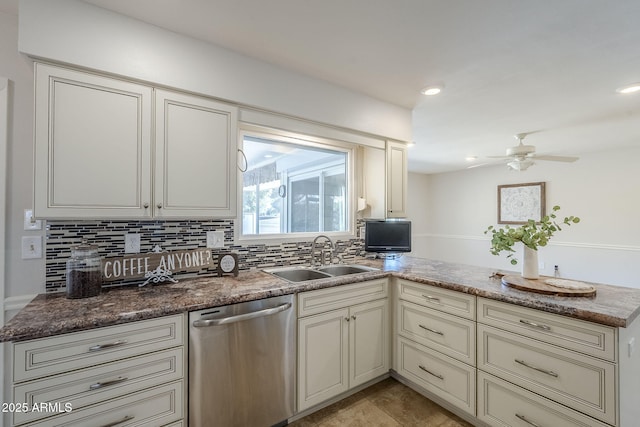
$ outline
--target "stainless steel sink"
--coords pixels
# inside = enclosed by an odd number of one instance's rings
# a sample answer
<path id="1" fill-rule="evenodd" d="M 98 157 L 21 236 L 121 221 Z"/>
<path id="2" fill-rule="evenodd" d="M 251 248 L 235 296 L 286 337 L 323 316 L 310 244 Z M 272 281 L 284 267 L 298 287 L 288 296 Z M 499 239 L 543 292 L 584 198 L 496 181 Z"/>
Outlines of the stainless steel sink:
<path id="1" fill-rule="evenodd" d="M 283 267 L 269 268 L 262 270 L 268 273 L 292 282 L 300 282 L 309 280 L 324 279 L 339 276 L 380 270 L 379 269 L 371 267 L 356 265 L 331 265 L 317 268 L 303 267 Z"/>
<path id="2" fill-rule="evenodd" d="M 325 273 L 315 270 L 309 268 L 297 267 L 293 267 L 289 268 L 282 268 L 266 269 L 263 271 L 293 282 L 298 282 L 318 279 L 332 277 L 330 274 Z"/>
<path id="3" fill-rule="evenodd" d="M 378 269 L 371 267 L 356 265 L 329 265 L 331 266 L 319 267 L 315 270 L 330 274 L 333 276 L 339 276 L 353 274 L 379 270 Z"/>

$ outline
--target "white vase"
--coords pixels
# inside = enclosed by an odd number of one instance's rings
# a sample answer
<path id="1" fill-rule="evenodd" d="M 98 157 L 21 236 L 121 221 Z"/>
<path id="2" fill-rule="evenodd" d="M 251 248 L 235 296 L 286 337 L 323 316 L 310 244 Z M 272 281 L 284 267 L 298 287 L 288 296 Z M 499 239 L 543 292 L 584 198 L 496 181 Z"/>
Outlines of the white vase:
<path id="1" fill-rule="evenodd" d="M 522 273 L 522 277 L 526 279 L 539 279 L 538 260 L 538 254 L 537 250 L 533 250 L 526 246 L 523 246 L 523 256 Z"/>

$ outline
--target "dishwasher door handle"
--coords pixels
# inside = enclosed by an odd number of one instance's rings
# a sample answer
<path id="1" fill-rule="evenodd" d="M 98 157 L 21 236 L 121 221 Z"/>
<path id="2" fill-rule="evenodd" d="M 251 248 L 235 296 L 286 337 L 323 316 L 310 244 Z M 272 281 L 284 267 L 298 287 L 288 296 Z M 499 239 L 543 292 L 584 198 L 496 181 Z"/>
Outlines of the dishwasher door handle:
<path id="1" fill-rule="evenodd" d="M 193 321 L 193 327 L 203 327 L 216 326 L 228 324 L 257 318 L 271 315 L 288 310 L 293 305 L 290 303 L 287 303 L 274 307 L 238 315 L 215 319 L 204 319 Z"/>

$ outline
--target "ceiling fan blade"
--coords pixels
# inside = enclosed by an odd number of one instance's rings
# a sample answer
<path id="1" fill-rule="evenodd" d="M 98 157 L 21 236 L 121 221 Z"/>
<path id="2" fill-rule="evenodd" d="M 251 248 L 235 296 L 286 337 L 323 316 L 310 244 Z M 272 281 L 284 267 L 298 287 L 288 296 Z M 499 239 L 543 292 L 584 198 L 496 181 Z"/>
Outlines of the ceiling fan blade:
<path id="1" fill-rule="evenodd" d="M 491 164 L 489 163 L 479 163 L 481 164 L 477 164 L 469 166 L 465 169 L 471 169 L 486 166 Z"/>
<path id="2" fill-rule="evenodd" d="M 504 159 L 509 159 L 513 157 L 511 156 L 486 156 L 487 158 Z"/>
<path id="3" fill-rule="evenodd" d="M 471 169 L 480 167 L 493 166 L 497 165 L 504 164 L 504 162 L 497 162 L 493 161 L 495 162 L 488 162 L 480 163 L 468 166 L 467 167 L 466 169 Z"/>
<path id="4" fill-rule="evenodd" d="M 562 156 L 542 155 L 536 155 L 531 157 L 535 158 L 533 159 L 540 160 L 552 161 L 567 162 L 573 162 L 579 159 L 578 157 L 568 156 Z"/>

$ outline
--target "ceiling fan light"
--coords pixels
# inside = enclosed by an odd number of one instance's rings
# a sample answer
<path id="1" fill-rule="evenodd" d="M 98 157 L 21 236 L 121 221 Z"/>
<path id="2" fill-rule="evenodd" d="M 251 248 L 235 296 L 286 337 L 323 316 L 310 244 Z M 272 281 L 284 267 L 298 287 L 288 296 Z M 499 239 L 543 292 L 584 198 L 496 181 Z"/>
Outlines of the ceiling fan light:
<path id="1" fill-rule="evenodd" d="M 519 171 L 523 171 L 527 169 L 529 167 L 534 164 L 534 161 L 533 161 L 529 159 L 524 159 L 526 160 L 515 160 L 507 163 L 507 165 L 510 169 Z"/>

